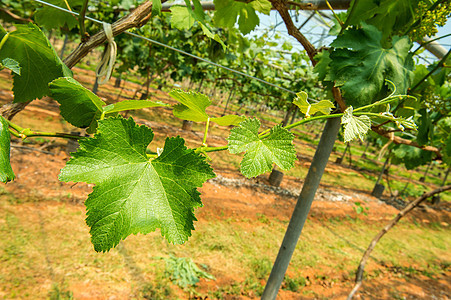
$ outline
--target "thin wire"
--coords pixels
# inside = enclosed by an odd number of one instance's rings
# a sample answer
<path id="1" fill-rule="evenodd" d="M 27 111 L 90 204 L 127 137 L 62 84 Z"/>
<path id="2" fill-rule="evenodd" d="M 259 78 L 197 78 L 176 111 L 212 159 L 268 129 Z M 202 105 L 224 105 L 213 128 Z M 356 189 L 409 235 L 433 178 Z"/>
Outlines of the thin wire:
<path id="1" fill-rule="evenodd" d="M 213 62 L 195 55 L 173 47 L 151 39 L 128 31 L 123 32 L 129 35 L 135 37 L 145 40 L 152 43 L 172 50 L 180 53 L 197 59 L 207 63 L 226 70 L 240 75 L 246 77 L 253 79 L 268 85 L 282 90 L 288 92 L 292 94 L 296 94 L 296 92 L 290 90 L 272 83 L 268 82 L 264 80 L 230 68 Z M 52 4 L 41 0 L 34 0 L 34 1 L 54 8 L 74 15 L 79 15 L 78 13 Z M 93 18 L 86 16 L 84 17 L 89 20 L 97 23 L 102 24 L 103 22 Z"/>

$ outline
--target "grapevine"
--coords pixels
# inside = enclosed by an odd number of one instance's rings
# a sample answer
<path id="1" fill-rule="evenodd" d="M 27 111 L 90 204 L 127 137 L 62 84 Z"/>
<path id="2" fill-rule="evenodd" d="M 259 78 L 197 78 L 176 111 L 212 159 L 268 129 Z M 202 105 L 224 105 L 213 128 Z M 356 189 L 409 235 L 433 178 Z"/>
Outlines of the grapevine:
<path id="1" fill-rule="evenodd" d="M 408 1 L 406 5 L 389 1 L 353 1 L 343 23 L 334 12 L 341 28 L 329 48 L 316 49 L 294 25 L 285 2 L 280 0 L 226 1 L 214 0 L 216 8 L 212 16 L 205 13 L 199 0 L 188 1 L 171 9 L 170 18 L 161 12 L 162 1 L 145 2 L 113 24 L 114 36 L 133 28 L 133 35 L 145 38 L 166 38 L 171 47 L 181 47 L 184 36 L 195 38 L 197 43 L 186 46 L 194 53 L 190 61 L 178 55 L 156 57 L 151 46 L 142 53 L 143 41 L 129 41 L 130 36 L 117 36 L 121 72 L 137 68 L 146 77 L 147 93 L 152 79 L 151 70 L 167 71 L 175 81 L 188 76 L 200 82 L 200 91 L 204 80 L 218 81 L 218 77 L 241 87 L 241 102 L 251 102 L 253 96 L 262 95 L 275 98 L 268 106 L 290 108 L 302 112 L 303 118 L 290 124 L 278 124 L 267 130 L 261 130 L 261 120 L 243 115 L 227 114 L 217 118 L 206 112 L 213 100 L 205 93 L 175 89 L 168 94 L 177 104 L 173 105 L 153 100 L 130 100 L 109 104 L 74 79 L 71 69 L 88 53 L 107 39 L 102 29 L 89 37 L 96 27 L 85 22 L 89 2 L 68 1 L 69 9 L 81 10 L 80 16 L 59 21 L 44 19 L 46 8 L 40 8 L 34 19 L 39 24 L 29 23 L 0 27 L 0 69 L 9 69 L 12 75 L 14 100 L 0 118 L 0 180 L 5 183 L 16 179 L 10 163 L 10 138 L 53 137 L 78 140 L 80 146 L 61 171 L 59 179 L 64 182 L 82 182 L 95 184 L 93 191 L 86 199 L 87 219 L 94 251 L 108 252 L 131 234 L 147 234 L 158 229 L 169 243 L 181 244 L 187 241 L 194 230 L 195 212 L 202 204 L 199 188 L 208 180 L 216 176 L 209 161 L 208 152 L 227 151 L 232 154 L 244 154 L 240 164 L 240 172 L 249 179 L 271 171 L 275 165 L 282 170 L 293 169 L 297 156 L 293 141 L 295 136 L 290 129 L 321 120 L 328 120 L 324 137 L 316 154 L 322 159 L 306 179 L 315 188 L 305 187 L 299 196 L 307 198 L 302 218 L 294 221 L 298 230 L 302 228 L 338 131 L 341 125 L 345 144 L 356 139 L 364 140 L 370 129 L 400 145 L 392 153 L 409 168 L 437 159 L 451 164 L 451 139 L 449 135 L 449 72 L 445 66 L 448 54 L 430 70 L 423 66 L 414 66 L 412 43 L 435 31 L 437 26 L 443 26 L 450 14 L 450 2 L 436 2 L 432 10 L 425 2 Z M 152 151 L 154 130 L 120 114 L 125 111 L 156 107 L 170 107 L 175 118 L 201 123 L 204 127 L 199 148 L 188 148 L 182 136 L 167 137 L 163 148 Z M 304 46 L 306 54 L 291 54 L 292 61 L 300 65 L 309 59 L 316 77 L 308 68 L 275 63 L 267 59 L 269 51 L 262 49 L 266 35 L 249 42 L 243 36 L 254 30 L 260 21 L 259 14 L 269 14 L 272 7 L 278 11 L 291 35 Z M 66 133 L 48 132 L 20 126 L 10 119 L 30 102 L 48 96 L 58 102 L 62 118 L 75 127 L 86 130 L 87 138 Z M 60 28 L 75 29 L 78 25 L 82 43 L 63 61 L 58 55 L 41 28 Z M 248 65 L 247 77 L 231 77 L 221 70 L 209 78 L 203 75 L 209 60 L 195 58 L 204 55 L 200 49 L 208 46 L 210 58 L 219 57 L 217 61 L 225 70 L 242 65 Z M 231 127 L 226 146 L 210 147 L 208 136 L 212 123 Z M 119 12 L 98 5 L 105 10 L 105 20 L 113 22 L 119 17 Z M 289 76 L 313 77 L 313 80 L 290 80 Z M 265 295 L 274 296 L 274 289 L 268 288 Z M 251 83 L 257 76 L 269 78 Z M 423 160 L 418 159 L 426 150 L 428 154 Z M 153 27 L 143 27 L 150 19 Z M 432 130 L 433 124 L 438 124 L 437 133 Z M 243 52 L 234 56 L 229 50 Z M 291 243 L 289 251 L 294 251 L 295 243 Z M 8 2 L 11 9 L 18 9 L 14 4 Z M 407 146 L 417 148 L 408 153 Z M 416 135 L 405 135 L 406 130 Z"/>

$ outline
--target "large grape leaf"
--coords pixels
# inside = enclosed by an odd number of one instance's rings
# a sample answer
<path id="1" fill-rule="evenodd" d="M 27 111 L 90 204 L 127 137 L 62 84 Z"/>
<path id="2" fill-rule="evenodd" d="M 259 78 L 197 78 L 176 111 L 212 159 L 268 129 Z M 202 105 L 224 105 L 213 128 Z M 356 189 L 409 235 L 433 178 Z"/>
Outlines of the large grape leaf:
<path id="1" fill-rule="evenodd" d="M 173 114 L 177 117 L 184 120 L 199 122 L 203 122 L 207 121 L 209 116 L 206 112 L 206 108 L 211 105 L 211 102 L 207 96 L 200 93 L 192 92 L 187 92 L 180 90 L 173 90 L 168 94 L 174 99 L 181 103 L 176 105 L 175 105 L 173 110 Z"/>
<path id="2" fill-rule="evenodd" d="M 10 160 L 10 139 L 9 126 L 6 120 L 0 115 L 0 182 L 6 183 L 14 179 L 15 175 L 11 167 Z"/>
<path id="3" fill-rule="evenodd" d="M 383 32 L 384 36 L 388 36 L 394 32 L 398 32 L 414 21 L 415 10 L 418 6 L 419 0 L 371 0 L 359 1 L 353 0 L 350 5 L 350 8 L 353 12 L 347 22 L 350 25 L 357 25 L 363 21 L 376 27 Z"/>
<path id="4" fill-rule="evenodd" d="M 443 154 L 443 161 L 450 166 L 451 166 L 451 135 L 448 135 L 450 136 L 446 139 L 445 144 L 444 150 L 445 150 Z"/>
<path id="5" fill-rule="evenodd" d="M 214 22 L 219 27 L 233 28 L 238 19 L 238 24 L 240 31 L 244 34 L 250 33 L 255 27 L 259 25 L 260 20 L 256 12 L 260 12 L 269 15 L 272 5 L 268 0 L 256 0 L 247 2 L 231 0 L 214 0 L 215 8 Z"/>
<path id="6" fill-rule="evenodd" d="M 34 15 L 34 19 L 38 25 L 44 27 L 48 30 L 55 29 L 65 26 L 70 30 L 74 28 L 78 25 L 78 21 L 76 16 L 69 15 L 68 13 L 46 5 L 42 7 L 37 9 Z M 67 8 L 68 3 L 73 11 L 77 11 L 79 7 L 83 4 L 83 0 L 48 0 L 48 2 L 59 7 Z"/>
<path id="7" fill-rule="evenodd" d="M 77 127 L 84 128 L 91 126 L 96 122 L 102 112 L 102 106 L 106 104 L 96 95 L 72 78 L 67 78 L 63 77 L 55 80 L 50 83 L 51 96 L 60 104 L 60 108 L 61 114 L 68 122 Z"/>
<path id="8" fill-rule="evenodd" d="M 362 141 L 371 127 L 371 121 L 369 117 L 365 115 L 359 116 L 353 116 L 353 110 L 352 105 L 346 109 L 342 118 L 342 124 L 344 124 L 344 142 L 346 143 L 358 138 Z"/>
<path id="9" fill-rule="evenodd" d="M 392 162 L 394 164 L 399 164 L 404 163 L 405 167 L 410 170 L 422 165 L 426 164 L 432 160 L 432 152 L 423 150 L 418 148 L 407 145 L 401 144 L 397 149 L 393 151 L 393 155 Z"/>
<path id="10" fill-rule="evenodd" d="M 424 108 L 418 111 L 418 112 L 421 116 L 418 120 L 418 130 L 416 139 L 419 145 L 422 146 L 428 144 L 431 139 L 432 142 L 434 135 L 434 126 L 433 121 L 428 111 Z"/>
<path id="11" fill-rule="evenodd" d="M 6 58 L 10 58 L 18 62 L 21 67 L 21 75 L 14 74 L 14 84 L 13 88 L 14 96 L 14 102 L 25 102 L 40 98 L 49 94 L 49 90 L 48 83 L 55 79 L 63 76 L 72 77 L 71 72 L 61 61 L 47 39 L 41 31 L 36 25 L 30 23 L 26 25 L 16 25 L 16 30 L 9 33 L 9 35 L 0 50 L 0 61 Z"/>
<path id="12" fill-rule="evenodd" d="M 357 107 L 370 103 L 375 100 L 376 96 L 385 88 L 385 81 L 388 79 L 394 83 L 399 94 L 405 94 L 413 78 L 412 66 L 413 62 L 409 51 L 412 45 L 408 37 L 393 37 L 392 42 L 389 48 L 384 48 L 381 43 L 382 33 L 375 27 L 371 25 L 363 24 L 361 28 L 352 28 L 347 30 L 333 41 L 331 45 L 333 49 L 329 56 L 331 60 L 326 80 L 335 81 L 335 85 L 341 87 L 347 100 L 347 104 Z"/>
<path id="13" fill-rule="evenodd" d="M 228 141 L 228 148 L 231 154 L 235 154 L 245 152 L 241 165 L 241 171 L 243 175 L 249 178 L 271 171 L 273 163 L 277 164 L 282 170 L 287 170 L 293 167 L 296 159 L 296 151 L 293 142 L 294 137 L 292 133 L 278 125 L 272 128 L 268 137 L 263 139 L 259 139 L 258 132 L 261 124 L 258 119 L 247 119 L 239 124 L 239 126 L 232 129 Z"/>
<path id="14" fill-rule="evenodd" d="M 196 219 L 193 212 L 195 208 L 202 205 L 197 189 L 207 180 L 216 176 L 203 157 L 186 148 L 181 137 L 167 138 L 162 152 L 155 160 L 149 160 L 146 155 L 146 148 L 153 138 L 153 131 L 145 126 L 137 126 L 133 120 L 116 117 L 99 121 L 98 131 L 94 137 L 81 140 L 80 147 L 62 170 L 59 177 L 61 181 L 87 182 L 97 184 L 85 202 L 87 209 L 87 223 L 91 228 L 92 242 L 96 251 L 107 251 L 131 234 L 148 233 L 160 228 L 163 236 L 170 242 L 180 244 L 186 241 L 194 228 L 193 223 Z"/>

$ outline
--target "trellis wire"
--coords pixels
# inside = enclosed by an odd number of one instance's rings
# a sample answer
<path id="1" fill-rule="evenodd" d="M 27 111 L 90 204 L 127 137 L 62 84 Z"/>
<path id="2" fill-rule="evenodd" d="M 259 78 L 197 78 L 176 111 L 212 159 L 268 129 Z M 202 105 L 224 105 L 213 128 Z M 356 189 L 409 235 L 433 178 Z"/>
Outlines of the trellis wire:
<path id="1" fill-rule="evenodd" d="M 296 94 L 296 92 L 290 90 L 264 80 L 242 72 L 213 62 L 190 53 L 154 40 L 128 31 L 123 32 L 129 35 L 152 43 L 169 49 L 202 61 L 215 66 L 226 70 L 230 72 L 238 74 L 242 76 L 250 78 L 263 83 L 270 86 L 277 88 L 292 94 Z M 50 7 L 52 7 L 61 11 L 78 16 L 79 13 L 60 7 L 42 0 L 34 0 L 34 1 Z M 103 22 L 99 20 L 86 16 L 85 17 L 86 19 L 97 23 L 102 24 Z"/>

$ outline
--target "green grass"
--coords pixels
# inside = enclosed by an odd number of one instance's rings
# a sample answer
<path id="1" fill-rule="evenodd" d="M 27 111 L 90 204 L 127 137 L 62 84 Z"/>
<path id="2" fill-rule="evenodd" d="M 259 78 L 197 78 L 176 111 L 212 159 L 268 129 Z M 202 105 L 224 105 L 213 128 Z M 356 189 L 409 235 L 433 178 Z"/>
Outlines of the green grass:
<path id="1" fill-rule="evenodd" d="M 243 222 L 238 219 L 199 221 L 189 241 L 184 246 L 175 246 L 166 242 L 158 232 L 147 235 L 130 236 L 115 249 L 103 254 L 94 252 L 90 243 L 88 229 L 84 223 L 83 207 L 51 202 L 20 204 L 9 201 L 3 195 L 0 205 L 0 293 L 4 298 L 33 299 L 37 298 L 70 299 L 80 294 L 80 290 L 85 288 L 84 282 L 89 281 L 93 289 L 100 290 L 105 297 L 115 295 L 137 299 L 162 299 L 183 293 L 166 277 L 164 261 L 157 257 L 191 257 L 196 264 L 206 265 L 209 273 L 218 278 L 229 278 L 229 283 L 199 293 L 203 295 L 229 295 L 252 294 L 256 296 L 262 294 L 264 282 L 270 272 L 286 227 L 286 222 L 260 215 L 254 220 L 248 219 Z M 381 224 L 370 225 L 344 217 L 321 221 L 316 220 L 307 222 L 288 271 L 291 277 L 285 279 L 284 288 L 290 290 L 297 290 L 305 285 L 305 273 L 313 273 L 322 280 L 338 280 L 326 277 L 328 269 L 340 273 L 353 273 L 365 248 L 380 228 Z M 371 255 L 375 258 L 369 262 L 369 275 L 381 268 L 380 262 L 398 269 L 404 275 L 425 274 L 432 277 L 451 265 L 449 257 L 451 241 L 450 230 L 438 224 L 425 227 L 404 221 L 385 236 Z"/>

